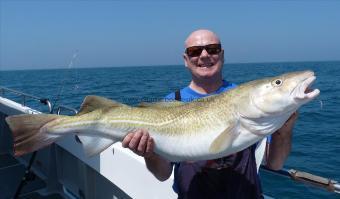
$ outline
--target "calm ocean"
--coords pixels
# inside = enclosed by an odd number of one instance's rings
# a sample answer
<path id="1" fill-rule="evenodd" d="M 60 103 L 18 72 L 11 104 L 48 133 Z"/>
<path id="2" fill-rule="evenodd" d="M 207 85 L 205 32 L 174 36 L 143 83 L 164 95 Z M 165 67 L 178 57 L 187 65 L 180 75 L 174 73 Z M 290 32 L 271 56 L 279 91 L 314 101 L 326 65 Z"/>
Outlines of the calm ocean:
<path id="1" fill-rule="evenodd" d="M 160 99 L 170 92 L 187 85 L 190 79 L 190 75 L 183 66 L 142 66 L 138 67 L 126 67 L 79 69 L 75 67 L 67 69 L 45 70 L 0 71 L 0 85 L 41 97 L 48 98 L 53 102 L 57 99 L 57 104 L 78 108 L 86 95 L 99 95 L 132 105 L 136 104 L 142 101 L 155 101 Z M 239 84 L 243 82 L 268 76 L 274 76 L 285 72 L 310 69 L 316 72 L 317 80 L 313 87 L 320 89 L 321 93 L 318 98 L 301 108 L 299 118 L 294 130 L 292 151 L 284 167 L 308 172 L 340 181 L 340 61 L 336 62 L 313 62 L 279 63 L 231 64 L 224 65 L 224 76 L 226 80 Z M 339 198 L 340 196 L 315 188 L 294 182 L 288 179 L 261 172 L 261 176 L 264 192 L 269 195 L 278 198 Z M 29 101 L 28 105 L 40 109 L 36 102 Z"/>

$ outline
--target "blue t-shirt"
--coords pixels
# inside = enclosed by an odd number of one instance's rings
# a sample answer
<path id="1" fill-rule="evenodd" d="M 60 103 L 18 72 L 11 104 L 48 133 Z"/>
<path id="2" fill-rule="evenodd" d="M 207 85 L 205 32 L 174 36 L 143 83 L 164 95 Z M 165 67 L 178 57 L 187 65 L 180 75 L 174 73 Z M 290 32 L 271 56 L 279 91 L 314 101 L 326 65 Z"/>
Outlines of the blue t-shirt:
<path id="1" fill-rule="evenodd" d="M 242 198 L 247 198 L 249 195 L 253 198 L 257 198 L 261 193 L 261 187 L 257 173 L 255 158 L 255 152 L 256 144 L 246 149 L 233 155 L 227 156 L 224 161 L 230 162 L 230 168 L 232 171 L 225 169 L 221 170 L 221 172 L 217 171 L 215 175 L 210 173 L 215 173 L 215 171 L 210 172 L 207 176 L 216 175 L 215 177 L 206 177 L 206 173 L 201 171 L 207 163 L 207 161 L 199 161 L 192 163 L 183 162 L 177 163 L 171 163 L 175 166 L 174 171 L 174 181 L 173 188 L 180 198 L 212 198 L 216 197 L 229 198 L 233 198 L 236 196 Z M 187 102 L 204 97 L 224 92 L 236 87 L 236 84 L 227 82 L 228 81 L 223 80 L 223 84 L 219 89 L 212 93 L 208 94 L 202 94 L 195 91 L 188 87 L 186 87 L 180 90 L 181 101 Z M 175 91 L 166 96 L 164 100 L 175 100 Z M 213 184 L 221 184 L 227 187 L 222 187 L 223 191 L 218 191 L 220 186 L 210 186 Z M 242 175 L 237 177 L 235 173 Z M 236 188 L 238 191 L 234 192 Z"/>
<path id="2" fill-rule="evenodd" d="M 197 99 L 208 96 L 221 93 L 229 90 L 236 87 L 236 84 L 227 82 L 228 81 L 223 80 L 223 84 L 219 89 L 212 93 L 208 94 L 202 94 L 197 92 L 193 90 L 189 87 L 186 87 L 180 90 L 181 97 L 181 101 L 184 102 L 189 102 L 194 100 Z M 175 100 L 175 92 L 171 93 L 165 97 L 165 100 Z"/>

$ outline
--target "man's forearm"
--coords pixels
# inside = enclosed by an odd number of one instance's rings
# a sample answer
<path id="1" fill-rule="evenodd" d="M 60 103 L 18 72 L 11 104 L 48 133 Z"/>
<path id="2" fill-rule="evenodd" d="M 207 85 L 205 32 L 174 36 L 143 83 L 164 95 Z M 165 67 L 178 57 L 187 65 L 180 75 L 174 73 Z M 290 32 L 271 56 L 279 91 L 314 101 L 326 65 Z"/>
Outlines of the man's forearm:
<path id="1" fill-rule="evenodd" d="M 272 136 L 272 138 L 271 142 L 269 146 L 269 152 L 267 160 L 267 165 L 265 165 L 271 169 L 276 170 L 277 170 L 281 169 L 291 150 L 292 132 L 292 130 L 284 132 L 280 131 L 275 132 Z"/>
<path id="2" fill-rule="evenodd" d="M 292 133 L 295 122 L 297 120 L 298 116 L 298 112 L 294 112 L 285 123 L 282 127 L 272 134 L 272 137 L 271 142 L 267 148 L 266 159 L 267 161 L 266 166 L 270 168 L 270 169 L 277 170 L 281 169 L 291 150 L 292 140 Z"/>
<path id="3" fill-rule="evenodd" d="M 145 160 L 146 165 L 148 169 L 158 180 L 163 181 L 167 180 L 170 176 L 172 172 L 172 167 L 170 162 L 164 159 L 158 155 L 157 154 L 153 154 L 153 155 L 144 158 Z"/>

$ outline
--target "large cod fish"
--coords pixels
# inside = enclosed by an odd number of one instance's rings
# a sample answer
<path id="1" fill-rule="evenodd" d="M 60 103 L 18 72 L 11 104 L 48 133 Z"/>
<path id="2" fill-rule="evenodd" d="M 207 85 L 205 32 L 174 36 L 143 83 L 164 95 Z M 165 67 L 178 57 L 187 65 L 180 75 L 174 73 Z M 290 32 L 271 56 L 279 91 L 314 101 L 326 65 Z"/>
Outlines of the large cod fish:
<path id="1" fill-rule="evenodd" d="M 219 158 L 242 150 L 257 142 L 280 128 L 299 107 L 318 96 L 320 92 L 317 88 L 313 90 L 309 88 L 316 78 L 311 70 L 284 74 L 276 77 L 252 81 L 241 85 L 227 92 L 221 94 L 200 99 L 189 103 L 173 102 L 163 102 L 152 104 L 144 104 L 137 107 L 133 107 L 96 96 L 87 96 L 82 105 L 79 114 L 72 116 L 62 116 L 50 114 L 41 114 L 35 115 L 29 114 L 10 116 L 6 118 L 14 138 L 14 151 L 17 156 L 37 150 L 54 142 L 63 136 L 72 133 L 77 134 L 81 141 L 87 155 L 92 156 L 101 152 L 117 141 L 121 141 L 129 131 L 140 128 L 147 129 L 155 142 L 155 152 L 171 161 L 202 160 Z"/>

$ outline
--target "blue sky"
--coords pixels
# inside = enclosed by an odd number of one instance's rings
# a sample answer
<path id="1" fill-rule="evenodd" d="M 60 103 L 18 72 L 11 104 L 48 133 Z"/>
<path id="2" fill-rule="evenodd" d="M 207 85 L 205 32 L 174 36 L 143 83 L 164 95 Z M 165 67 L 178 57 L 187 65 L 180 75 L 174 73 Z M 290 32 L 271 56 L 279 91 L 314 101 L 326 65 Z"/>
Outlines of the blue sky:
<path id="1" fill-rule="evenodd" d="M 148 65 L 174 65 L 182 64 L 183 43 L 188 34 L 192 31 L 199 28 L 207 28 L 216 32 L 221 38 L 225 51 L 226 63 L 294 61 L 311 61 L 340 60 L 340 2 L 334 1 L 195 1 L 110 1 L 72 0 L 52 1 L 33 0 L 21 1 L 0 0 L 0 70 L 14 69 L 67 67 L 75 51 L 79 51 L 75 66 L 82 67 L 131 66 Z"/>

